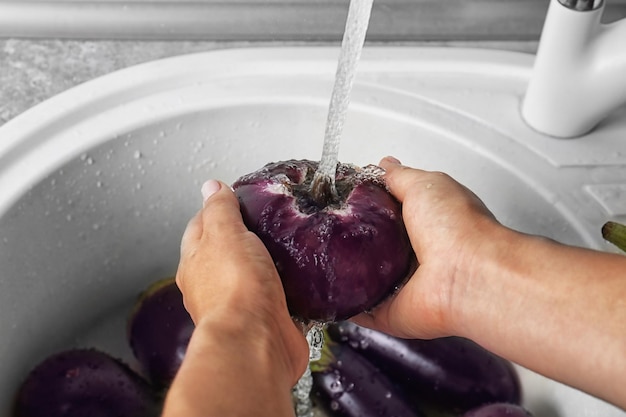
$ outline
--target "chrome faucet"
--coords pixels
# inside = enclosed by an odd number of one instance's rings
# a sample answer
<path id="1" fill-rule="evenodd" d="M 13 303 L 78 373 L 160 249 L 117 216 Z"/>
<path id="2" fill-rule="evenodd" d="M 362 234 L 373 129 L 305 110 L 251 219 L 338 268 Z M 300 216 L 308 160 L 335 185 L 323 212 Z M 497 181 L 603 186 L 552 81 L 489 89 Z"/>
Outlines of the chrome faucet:
<path id="1" fill-rule="evenodd" d="M 589 132 L 601 121 L 626 101 L 626 18 L 606 25 L 600 22 L 606 5 L 604 0 L 551 0 L 541 36 L 533 71 L 522 106 L 522 115 L 528 125 L 540 132 L 551 136 L 567 138 L 580 136 Z"/>

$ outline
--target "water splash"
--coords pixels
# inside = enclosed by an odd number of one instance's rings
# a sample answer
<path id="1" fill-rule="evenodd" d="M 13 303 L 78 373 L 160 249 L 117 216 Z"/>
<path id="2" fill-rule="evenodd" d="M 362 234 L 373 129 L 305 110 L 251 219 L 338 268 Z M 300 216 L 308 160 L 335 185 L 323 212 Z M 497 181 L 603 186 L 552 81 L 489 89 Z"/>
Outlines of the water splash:
<path id="1" fill-rule="evenodd" d="M 314 324 L 308 332 L 306 336 L 306 339 L 309 345 L 309 357 L 310 361 L 316 361 L 320 360 L 322 352 L 324 340 L 323 330 L 325 325 L 321 324 Z"/>
<path id="2" fill-rule="evenodd" d="M 296 417 L 313 417 L 313 407 L 310 395 L 313 383 L 310 367 L 308 365 L 306 370 L 294 388 L 292 393 L 295 405 Z M 309 363 L 320 359 L 324 341 L 323 330 L 323 324 L 314 324 L 307 332 L 306 337 L 309 347 Z"/>
<path id="3" fill-rule="evenodd" d="M 335 81 L 329 108 L 325 133 L 322 156 L 313 183 L 330 182 L 331 194 L 336 194 L 334 182 L 338 160 L 339 145 L 350 100 L 350 94 L 353 85 L 357 64 L 361 54 L 370 18 L 373 0 L 351 0 L 343 38 L 342 45 L 335 76 Z"/>

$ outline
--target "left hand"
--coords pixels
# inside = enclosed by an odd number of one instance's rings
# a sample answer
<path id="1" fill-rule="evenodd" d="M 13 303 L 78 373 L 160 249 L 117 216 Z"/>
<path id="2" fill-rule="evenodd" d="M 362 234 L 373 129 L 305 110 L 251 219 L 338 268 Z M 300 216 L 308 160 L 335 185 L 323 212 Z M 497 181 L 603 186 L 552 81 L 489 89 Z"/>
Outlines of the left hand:
<path id="1" fill-rule="evenodd" d="M 283 364 L 294 385 L 304 372 L 308 362 L 308 346 L 301 330 L 292 320 L 289 314 L 281 281 L 270 254 L 257 236 L 248 230 L 243 222 L 237 197 L 226 184 L 211 180 L 203 185 L 204 206 L 190 221 L 182 238 L 180 263 L 176 277 L 176 281 L 183 295 L 185 306 L 196 325 L 229 322 L 249 334 L 251 346 L 272 350 L 269 356 Z"/>

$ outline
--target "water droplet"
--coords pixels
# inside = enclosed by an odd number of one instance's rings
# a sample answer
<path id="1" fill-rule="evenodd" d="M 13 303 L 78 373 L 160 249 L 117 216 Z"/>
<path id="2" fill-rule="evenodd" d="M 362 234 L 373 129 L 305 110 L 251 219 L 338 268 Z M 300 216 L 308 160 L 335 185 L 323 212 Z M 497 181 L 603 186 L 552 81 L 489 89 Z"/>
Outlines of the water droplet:
<path id="1" fill-rule="evenodd" d="M 340 380 L 333 380 L 329 386 L 331 390 L 335 391 L 343 389 L 342 388 L 342 384 Z"/>

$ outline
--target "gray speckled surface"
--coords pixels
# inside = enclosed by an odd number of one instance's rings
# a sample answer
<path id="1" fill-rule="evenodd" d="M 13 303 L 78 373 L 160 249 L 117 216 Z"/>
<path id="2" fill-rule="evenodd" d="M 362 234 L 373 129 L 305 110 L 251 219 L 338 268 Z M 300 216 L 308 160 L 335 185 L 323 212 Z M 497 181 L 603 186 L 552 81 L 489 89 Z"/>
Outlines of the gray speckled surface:
<path id="1" fill-rule="evenodd" d="M 81 83 L 125 67 L 152 60 L 179 54 L 203 51 L 232 46 L 232 47 L 247 46 L 243 43 L 237 44 L 227 44 L 212 42 L 151 42 L 95 41 L 41 40 L 27 40 L 9 39 L 0 41 L 0 124 L 4 123 L 27 109 L 48 98 Z"/>
<path id="2" fill-rule="evenodd" d="M 171 41 L 101 41 L 0 39 L 0 125 L 40 102 L 79 84 L 122 68 L 153 60 L 182 54 L 228 48 L 291 45 L 311 45 L 311 43 L 225 42 Z M 449 42 L 412 43 L 411 45 L 452 46 L 467 46 L 514 50 L 534 53 L 536 49 L 536 42 L 462 42 Z"/>

